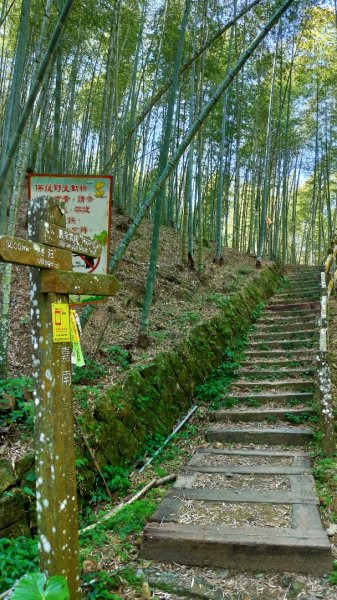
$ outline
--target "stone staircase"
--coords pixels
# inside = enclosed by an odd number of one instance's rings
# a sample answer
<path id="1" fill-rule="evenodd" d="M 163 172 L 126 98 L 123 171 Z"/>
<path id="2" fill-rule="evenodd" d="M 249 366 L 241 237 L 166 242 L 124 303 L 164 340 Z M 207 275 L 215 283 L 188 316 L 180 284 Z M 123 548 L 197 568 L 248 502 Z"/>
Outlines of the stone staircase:
<path id="1" fill-rule="evenodd" d="M 223 400 L 224 406 L 212 412 L 212 424 L 207 433 L 207 439 L 217 447 L 197 449 L 191 460 L 180 473 L 176 482 L 146 526 L 143 537 L 142 554 L 145 558 L 194 565 L 231 568 L 249 571 L 295 571 L 319 575 L 330 570 L 332 563 L 329 541 L 320 521 L 318 503 L 307 446 L 312 438 L 311 420 L 314 414 L 315 354 L 318 343 L 317 317 L 319 310 L 320 269 L 309 267 L 288 267 L 286 289 L 271 299 L 250 337 L 237 380 Z"/>

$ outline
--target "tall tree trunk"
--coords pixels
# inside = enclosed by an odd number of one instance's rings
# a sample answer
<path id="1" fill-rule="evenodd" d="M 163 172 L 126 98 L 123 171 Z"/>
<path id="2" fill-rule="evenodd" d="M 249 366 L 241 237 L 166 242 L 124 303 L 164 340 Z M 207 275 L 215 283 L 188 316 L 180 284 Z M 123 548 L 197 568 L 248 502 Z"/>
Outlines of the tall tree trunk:
<path id="1" fill-rule="evenodd" d="M 152 302 L 156 271 L 159 241 L 159 237 L 163 200 L 165 192 L 164 184 L 161 188 L 156 201 L 150 259 L 140 325 L 139 340 L 141 344 L 146 345 L 147 341 L 150 313 Z M 162 142 L 159 160 L 159 174 L 167 167 L 169 147 L 172 125 L 175 102 L 179 78 L 179 72 L 181 61 L 186 28 L 192 0 L 186 0 L 184 12 L 181 24 L 174 66 L 173 81 L 170 93 L 166 118 L 164 136 Z"/>
<path id="2" fill-rule="evenodd" d="M 228 106 L 228 99 L 229 91 L 227 89 L 224 95 L 223 102 L 222 122 L 221 129 L 221 134 L 219 150 L 219 171 L 217 195 L 216 235 L 216 249 L 215 262 L 217 265 L 221 263 L 223 229 L 223 197 L 224 175 L 224 154 L 226 135 L 226 128 L 228 116 L 227 112 Z M 232 53 L 232 49 L 234 34 L 234 26 L 231 31 L 228 50 L 226 75 L 228 75 L 230 68 Z M 236 0 L 234 3 L 234 17 L 236 13 Z"/>
<path id="3" fill-rule="evenodd" d="M 319 100 L 319 83 L 317 79 L 316 90 L 316 122 L 315 145 L 314 170 L 313 190 L 312 195 L 311 220 L 311 225 L 310 229 L 311 233 L 310 242 L 310 264 L 313 265 L 314 263 L 315 232 L 315 228 L 317 207 L 317 184 L 319 164 Z"/>
<path id="4" fill-rule="evenodd" d="M 11 88 L 7 109 L 3 135 L 3 149 L 1 166 L 4 165 L 6 154 L 13 138 L 16 125 L 19 116 L 21 92 L 28 33 L 28 26 L 31 0 L 22 0 L 21 13 L 16 51 L 15 63 Z M 1 290 L 0 340 L 0 377 L 6 377 L 8 369 L 8 347 L 10 292 L 12 267 L 10 263 L 2 263 L 0 266 Z M 5 234 L 7 231 L 9 212 L 9 200 L 10 188 L 8 178 L 3 180 L 0 190 L 0 198 L 1 202 L 0 213 L 0 234 Z"/>
<path id="5" fill-rule="evenodd" d="M 40 90 L 44 78 L 48 70 L 49 65 L 53 57 L 60 39 L 70 11 L 73 4 L 74 0 L 65 0 L 64 7 L 50 40 L 43 59 L 38 70 L 36 77 L 31 89 L 15 131 L 12 137 L 11 142 L 0 170 L 0 189 L 3 189 L 7 176 L 27 122 L 33 109 L 36 98 Z"/>
<path id="6" fill-rule="evenodd" d="M 278 48 L 281 31 L 281 24 L 279 26 L 274 54 L 272 78 L 269 102 L 266 143 L 264 163 L 263 191 L 262 198 L 262 206 L 260 226 L 257 255 L 256 266 L 260 268 L 263 255 L 266 233 L 267 227 L 269 230 L 270 223 L 266 221 L 268 220 L 267 210 L 269 191 L 270 165 L 270 152 L 272 128 L 272 112 L 273 106 L 275 85 L 276 71 Z"/>

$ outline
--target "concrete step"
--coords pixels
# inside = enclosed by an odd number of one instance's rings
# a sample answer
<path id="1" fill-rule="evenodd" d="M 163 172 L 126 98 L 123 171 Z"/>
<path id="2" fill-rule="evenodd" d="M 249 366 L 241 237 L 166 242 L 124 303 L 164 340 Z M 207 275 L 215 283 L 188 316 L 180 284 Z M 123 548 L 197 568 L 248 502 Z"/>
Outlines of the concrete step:
<path id="1" fill-rule="evenodd" d="M 302 360 L 312 360 L 313 355 L 315 355 L 317 351 L 313 348 L 299 349 L 294 349 L 294 348 L 286 350 L 284 349 L 267 349 L 269 350 L 251 349 L 251 351 L 248 347 L 245 351 L 245 357 L 246 361 L 250 359 L 256 359 L 265 358 L 274 359 L 278 358 L 282 360 L 285 359 L 289 359 L 293 361 Z"/>
<path id="2" fill-rule="evenodd" d="M 320 302 L 320 294 L 295 294 L 283 296 L 277 295 L 273 297 L 269 300 L 268 306 L 272 305 L 295 304 L 299 304 L 315 302 Z"/>
<path id="3" fill-rule="evenodd" d="M 289 316 L 300 317 L 310 316 L 311 313 L 312 315 L 317 314 L 317 310 L 320 306 L 320 302 L 318 301 L 316 302 L 312 302 L 288 303 L 282 302 L 278 304 L 270 304 L 266 305 L 265 310 L 264 318 L 269 317 L 269 310 L 277 311 L 276 307 L 284 307 L 283 310 L 289 312 Z M 283 317 L 287 317 L 287 314 L 280 314 L 275 316 Z M 319 304 L 319 307 L 316 305 Z M 278 309 L 281 310 L 281 308 Z"/>
<path id="4" fill-rule="evenodd" d="M 285 349 L 298 349 L 311 348 L 315 343 L 316 339 L 307 337 L 300 339 L 277 339 L 259 340 L 255 341 L 250 339 L 247 345 L 247 349 L 251 350 L 256 349 L 266 350 L 274 348 Z"/>
<path id="5" fill-rule="evenodd" d="M 312 265 L 294 264 L 289 263 L 284 266 L 285 273 L 292 272 L 306 272 L 310 273 L 315 272 L 319 272 L 321 271 L 321 267 L 316 265 Z"/>
<path id="6" fill-rule="evenodd" d="M 284 295 L 291 294 L 295 292 L 304 293 L 320 293 L 320 281 L 310 282 L 299 282 L 293 281 L 284 287 L 277 295 Z"/>
<path id="7" fill-rule="evenodd" d="M 305 281 L 309 283 L 316 282 L 320 281 L 321 277 L 321 271 L 317 272 L 307 273 L 286 273 L 284 277 L 286 278 L 286 283 L 290 282 Z"/>
<path id="8" fill-rule="evenodd" d="M 260 391 L 266 391 L 277 388 L 279 390 L 287 389 L 298 390 L 313 390 L 314 386 L 314 382 L 311 380 L 307 380 L 307 381 L 299 379 L 291 380 L 284 379 L 276 381 L 271 381 L 263 379 L 262 380 L 248 381 L 250 382 L 239 380 L 233 383 L 234 388 L 240 390 L 248 390 L 246 391 L 255 390 L 261 387 Z"/>
<path id="9" fill-rule="evenodd" d="M 284 303 L 280 302 L 276 303 L 271 303 L 266 306 L 266 310 L 269 311 L 281 312 L 285 313 L 287 311 L 296 311 L 297 314 L 303 314 L 303 310 L 311 310 L 315 309 L 318 311 L 320 307 L 320 302 L 305 302 L 297 301 L 299 302 Z"/>
<path id="10" fill-rule="evenodd" d="M 278 295 L 274 296 L 269 300 L 268 305 L 283 304 L 292 304 L 312 302 L 320 302 L 320 294 L 315 293 L 315 294 L 306 295 L 299 293 L 292 294 L 288 294 L 283 296 Z"/>
<path id="11" fill-rule="evenodd" d="M 281 289 L 277 290 L 275 295 L 285 296 L 283 295 L 293 294 L 297 292 L 301 294 L 309 295 L 312 294 L 320 294 L 320 281 L 301 282 L 291 281 Z"/>
<path id="12" fill-rule="evenodd" d="M 314 368 L 304 367 L 301 369 L 293 369 L 289 368 L 285 370 L 280 369 L 279 363 L 275 363 L 275 369 L 265 368 L 259 367 L 258 369 L 248 368 L 240 368 L 239 373 L 240 376 L 243 380 L 262 379 L 267 376 L 270 381 L 274 381 L 276 383 L 283 377 L 288 378 L 292 378 L 297 379 L 301 377 L 313 377 L 315 370 Z"/>
<path id="13" fill-rule="evenodd" d="M 281 331 L 266 331 L 268 332 L 255 331 L 251 334 L 250 339 L 259 340 L 263 340 L 284 339 L 285 336 L 288 339 L 296 338 L 297 339 L 301 339 L 316 335 L 318 336 L 318 327 L 312 327 L 310 328 L 293 330 L 292 328 L 285 329 Z"/>
<path id="14" fill-rule="evenodd" d="M 310 280 L 317 279 L 315 278 L 320 279 L 321 270 L 317 270 L 313 271 L 304 272 L 294 271 L 289 271 L 284 273 L 284 277 L 286 280 L 297 279 L 306 279 Z"/>
<path id="15" fill-rule="evenodd" d="M 294 422 L 294 418 L 303 419 L 312 415 L 313 411 L 311 407 L 297 408 L 293 407 L 291 408 L 284 408 L 270 409 L 270 408 L 262 410 L 258 409 L 247 409 L 243 411 L 221 409 L 210 413 L 212 419 L 218 422 L 224 421 L 236 423 L 241 422 L 255 422 L 269 420 L 295 423 Z"/>
<path id="16" fill-rule="evenodd" d="M 300 331 L 318 331 L 318 327 L 314 319 L 309 321 L 304 320 L 300 320 L 293 322 L 284 322 L 280 321 L 272 322 L 271 320 L 264 323 L 260 321 L 256 324 L 255 332 L 259 334 L 266 334 L 269 332 L 282 332 L 293 331 L 291 332 Z"/>
<path id="17" fill-rule="evenodd" d="M 312 441 L 312 432 L 310 428 L 288 427 L 277 426 L 266 428 L 253 428 L 253 426 L 245 428 L 220 426 L 212 426 L 207 432 L 206 436 L 209 442 L 248 444 L 253 443 L 257 444 L 278 445 L 304 446 Z"/>
<path id="18" fill-rule="evenodd" d="M 273 322 L 278 322 L 282 323 L 304 321 L 314 321 L 319 317 L 319 312 L 316 307 L 312 309 L 306 309 L 297 311 L 295 310 L 289 310 L 288 314 L 283 312 L 267 311 L 267 310 L 258 318 L 257 323 L 261 323 L 264 322 L 268 323 Z"/>
<path id="19" fill-rule="evenodd" d="M 285 275 L 286 280 L 285 281 L 285 285 L 301 283 L 311 285 L 309 284 L 317 283 L 319 284 L 321 280 L 321 274 L 319 273 L 305 274 L 295 274 L 289 273 Z"/>
<path id="20" fill-rule="evenodd" d="M 331 570 L 332 564 L 330 544 L 324 531 L 307 529 L 303 531 L 284 530 L 276 528 L 237 528 L 239 527 L 184 525 L 173 523 L 149 523 L 144 530 L 141 552 L 142 557 L 148 560 L 152 560 L 202 566 L 210 568 L 222 568 L 249 571 L 279 572 L 283 573 L 288 571 L 312 574 L 324 574 Z"/>
<path id="21" fill-rule="evenodd" d="M 295 369 L 299 368 L 304 370 L 311 369 L 315 369 L 313 361 L 314 357 L 313 353 L 309 359 L 308 357 L 304 358 L 280 357 L 278 354 L 276 358 L 260 357 L 254 360 L 250 357 L 248 357 L 248 360 L 243 360 L 241 364 L 242 368 L 248 368 L 249 370 L 260 369 L 277 369 L 278 367 L 283 370 L 288 368 Z"/>
<path id="22" fill-rule="evenodd" d="M 309 391 L 283 391 L 270 393 L 266 392 L 253 392 L 249 393 L 237 392 L 238 393 L 231 392 L 225 395 L 226 400 L 233 403 L 234 405 L 240 403 L 245 403 L 249 404 L 254 403 L 258 405 L 267 404 L 271 402 L 283 403 L 311 403 L 313 400 L 313 393 Z"/>

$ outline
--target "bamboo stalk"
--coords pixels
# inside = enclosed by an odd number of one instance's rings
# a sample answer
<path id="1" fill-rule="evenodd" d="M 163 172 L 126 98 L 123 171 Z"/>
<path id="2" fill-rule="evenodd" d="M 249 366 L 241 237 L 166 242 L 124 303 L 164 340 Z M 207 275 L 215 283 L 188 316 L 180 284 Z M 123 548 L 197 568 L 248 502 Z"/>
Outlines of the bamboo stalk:
<path id="1" fill-rule="evenodd" d="M 277 9 L 269 20 L 262 28 L 260 32 L 245 51 L 228 74 L 216 89 L 211 97 L 199 114 L 190 128 L 185 137 L 178 147 L 174 155 L 168 162 L 166 166 L 160 173 L 155 183 L 146 197 L 127 232 L 118 246 L 109 264 L 109 273 L 114 272 L 121 259 L 128 247 L 135 232 L 147 213 L 148 209 L 163 188 L 168 178 L 178 164 L 180 159 L 204 123 L 214 107 L 221 98 L 224 92 L 232 82 L 259 45 L 275 24 L 291 5 L 294 0 L 285 0 L 285 2 Z"/>
<path id="2" fill-rule="evenodd" d="M 49 43 L 43 59 L 36 75 L 36 79 L 32 87 L 28 98 L 22 112 L 16 131 L 13 135 L 12 141 L 4 160 L 0 173 L 0 190 L 4 185 L 4 183 L 10 168 L 17 149 L 21 139 L 21 137 L 34 106 L 35 101 L 42 85 L 44 78 L 48 70 L 49 65 L 53 57 L 62 34 L 68 16 L 73 4 L 74 0 L 66 0 L 61 14 Z"/>

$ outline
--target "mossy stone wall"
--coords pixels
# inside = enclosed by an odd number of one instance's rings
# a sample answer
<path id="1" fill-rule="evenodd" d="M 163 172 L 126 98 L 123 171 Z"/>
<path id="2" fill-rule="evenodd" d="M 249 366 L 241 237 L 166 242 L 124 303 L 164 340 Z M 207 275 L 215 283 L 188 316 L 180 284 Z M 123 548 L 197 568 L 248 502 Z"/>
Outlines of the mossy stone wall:
<path id="1" fill-rule="evenodd" d="M 95 450 L 100 464 L 110 463 L 117 465 L 128 463 L 141 453 L 147 440 L 154 434 L 168 434 L 176 422 L 191 405 L 196 387 L 208 378 L 212 370 L 220 364 L 224 351 L 232 346 L 237 339 L 250 327 L 256 307 L 268 299 L 279 285 L 281 280 L 281 267 L 276 264 L 258 273 L 241 291 L 232 296 L 216 316 L 193 327 L 185 341 L 174 351 L 170 351 L 159 354 L 149 365 L 133 369 L 126 378 L 124 384 L 116 384 L 106 391 L 95 403 L 93 415 L 88 412 L 82 417 L 82 425 Z"/>

